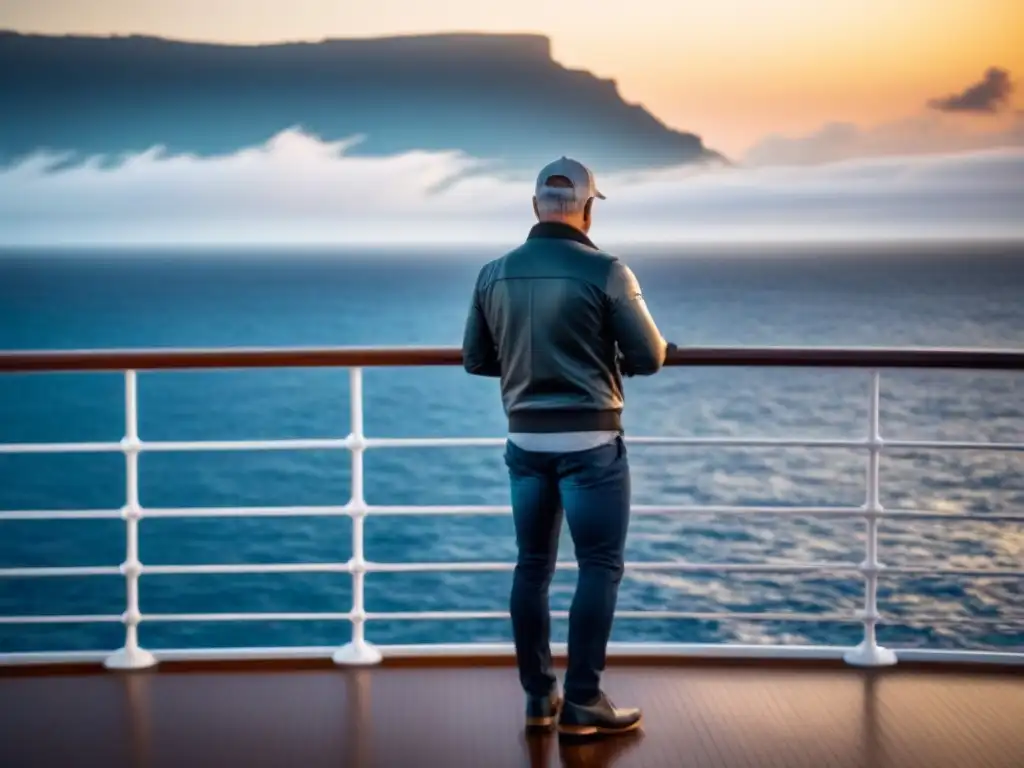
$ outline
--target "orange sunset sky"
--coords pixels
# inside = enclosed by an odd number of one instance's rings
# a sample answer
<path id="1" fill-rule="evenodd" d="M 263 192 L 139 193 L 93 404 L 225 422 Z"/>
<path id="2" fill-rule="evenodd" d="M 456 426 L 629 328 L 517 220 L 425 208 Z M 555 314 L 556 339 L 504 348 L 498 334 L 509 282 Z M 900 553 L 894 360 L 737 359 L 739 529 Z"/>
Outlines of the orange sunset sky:
<path id="1" fill-rule="evenodd" d="M 0 28 L 39 33 L 146 34 L 194 40 L 245 43 L 453 31 L 531 32 L 549 35 L 558 61 L 617 81 L 625 99 L 641 102 L 668 124 L 702 134 L 709 146 L 737 155 L 768 134 L 808 134 L 827 122 L 842 121 L 868 126 L 922 113 L 928 100 L 957 92 L 978 81 L 990 65 L 1009 70 L 1014 81 L 1024 78 L 1024 0 L 706 0 L 516 0 L 512 3 L 469 0 L 40 0 L 4 0 L 0 5 Z M 1021 109 L 1024 99 L 1017 87 L 1008 109 Z M 969 119 L 991 122 L 999 117 L 981 116 Z"/>

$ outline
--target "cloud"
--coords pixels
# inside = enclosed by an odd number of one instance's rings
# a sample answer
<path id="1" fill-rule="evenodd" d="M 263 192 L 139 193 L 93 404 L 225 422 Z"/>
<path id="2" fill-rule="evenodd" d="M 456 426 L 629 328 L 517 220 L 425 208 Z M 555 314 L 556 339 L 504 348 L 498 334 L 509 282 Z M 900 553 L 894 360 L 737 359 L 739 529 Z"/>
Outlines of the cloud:
<path id="1" fill-rule="evenodd" d="M 1000 110 L 1009 100 L 1013 87 L 1008 71 L 993 67 L 985 73 L 983 79 L 957 94 L 929 101 L 930 112 L 869 127 L 841 122 L 827 123 L 809 135 L 793 137 L 770 134 L 748 150 L 743 161 L 749 165 L 807 165 L 870 157 L 956 153 L 995 148 L 1024 146 L 1024 111 Z"/>
<path id="2" fill-rule="evenodd" d="M 1008 102 L 1013 89 L 1009 71 L 996 67 L 989 67 L 981 80 L 969 86 L 959 93 L 930 100 L 928 106 L 936 110 L 947 112 L 959 112 L 992 113 L 997 111 Z"/>
<path id="3" fill-rule="evenodd" d="M 157 149 L 127 158 L 113 169 L 98 160 L 54 172 L 58 157 L 38 156 L 0 173 L 0 243 L 8 244 L 351 244 L 514 243 L 532 223 L 530 180 L 498 176 L 482 162 L 458 153 L 413 152 L 384 158 L 348 157 L 345 143 L 325 143 L 298 131 L 287 131 L 261 147 L 221 158 L 169 157 Z M 1024 237 L 1024 149 L 1008 148 L 937 156 L 862 159 L 811 167 L 698 169 L 691 166 L 644 173 L 599 175 L 602 190 L 609 198 L 597 207 L 594 236 L 601 243 L 929 237 Z"/>
<path id="4" fill-rule="evenodd" d="M 924 114 L 871 127 L 862 127 L 849 123 L 829 123 L 809 135 L 799 137 L 769 136 L 754 145 L 743 158 L 747 165 L 807 165 L 853 159 L 899 155 L 921 155 L 959 153 L 981 150 L 1024 146 L 1024 112 L 999 116 L 983 123 L 973 119 L 943 114 Z"/>

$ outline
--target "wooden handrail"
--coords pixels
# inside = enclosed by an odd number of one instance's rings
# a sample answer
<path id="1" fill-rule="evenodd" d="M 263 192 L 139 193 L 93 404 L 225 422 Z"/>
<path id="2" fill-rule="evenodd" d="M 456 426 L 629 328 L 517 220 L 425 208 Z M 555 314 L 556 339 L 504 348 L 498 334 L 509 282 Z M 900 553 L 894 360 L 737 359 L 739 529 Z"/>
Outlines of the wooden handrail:
<path id="1" fill-rule="evenodd" d="M 157 348 L 69 350 L 0 350 L 0 372 L 64 372 L 238 368 L 456 366 L 462 363 L 461 349 L 454 347 L 305 347 L 253 348 L 234 347 L 230 348 Z M 665 365 L 700 367 L 753 367 L 958 369 L 1024 371 L 1024 350 L 913 348 L 739 347 L 688 347 L 671 351 Z"/>

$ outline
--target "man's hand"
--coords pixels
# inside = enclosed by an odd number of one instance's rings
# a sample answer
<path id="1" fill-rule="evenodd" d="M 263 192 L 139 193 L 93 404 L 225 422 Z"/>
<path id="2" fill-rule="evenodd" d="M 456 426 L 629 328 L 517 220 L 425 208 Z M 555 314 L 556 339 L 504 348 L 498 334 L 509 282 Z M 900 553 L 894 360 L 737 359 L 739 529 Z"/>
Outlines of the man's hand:
<path id="1" fill-rule="evenodd" d="M 616 362 L 621 374 L 627 377 L 632 377 L 636 374 L 628 368 L 626 359 L 622 352 L 617 350 L 616 353 Z M 666 358 L 673 353 L 678 351 L 678 346 L 672 342 L 666 342 Z"/>

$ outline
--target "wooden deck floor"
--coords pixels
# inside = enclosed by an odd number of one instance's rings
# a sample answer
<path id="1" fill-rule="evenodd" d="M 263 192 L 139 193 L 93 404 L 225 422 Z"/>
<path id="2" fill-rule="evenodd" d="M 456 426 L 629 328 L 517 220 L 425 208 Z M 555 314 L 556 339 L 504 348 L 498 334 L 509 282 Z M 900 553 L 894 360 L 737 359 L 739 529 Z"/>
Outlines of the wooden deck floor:
<path id="1" fill-rule="evenodd" d="M 522 732 L 522 700 L 512 668 L 380 668 L 369 670 L 313 669 L 285 671 L 177 671 L 6 676 L 0 669 L 0 767 L 13 768 L 44 766 L 148 766 L 173 768 L 290 766 L 295 768 L 379 766 L 383 768 L 468 766 L 491 768 L 510 766 L 664 767 L 881 768 L 920 766 L 927 768 L 1021 768 L 1024 764 L 1024 676 L 891 669 L 877 674 L 848 669 L 689 667 L 612 667 L 606 674 L 606 688 L 615 701 L 645 708 L 644 734 L 581 745 L 561 746 L 556 736 L 527 739 Z"/>

